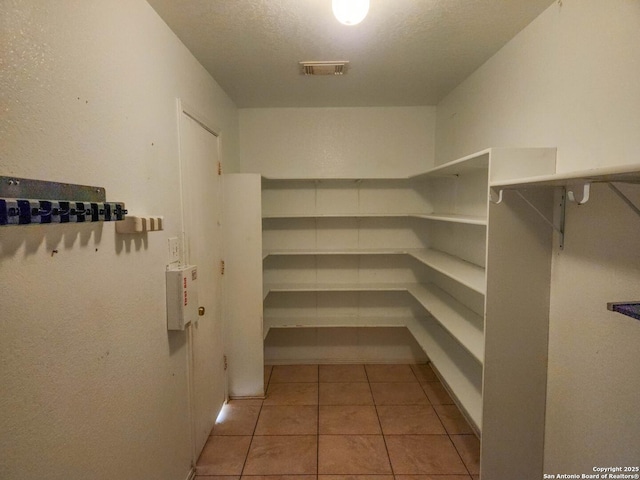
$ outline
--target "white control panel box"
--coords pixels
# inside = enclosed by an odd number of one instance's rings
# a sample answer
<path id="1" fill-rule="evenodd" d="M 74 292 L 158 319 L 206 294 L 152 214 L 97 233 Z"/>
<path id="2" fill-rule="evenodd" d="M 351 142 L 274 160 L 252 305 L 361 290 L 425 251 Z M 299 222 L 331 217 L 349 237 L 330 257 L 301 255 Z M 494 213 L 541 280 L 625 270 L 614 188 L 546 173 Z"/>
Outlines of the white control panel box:
<path id="1" fill-rule="evenodd" d="M 197 273 L 197 267 L 192 265 L 170 269 L 166 271 L 167 311 L 167 326 L 168 330 L 184 330 L 189 323 L 197 320 L 198 314 Z"/>

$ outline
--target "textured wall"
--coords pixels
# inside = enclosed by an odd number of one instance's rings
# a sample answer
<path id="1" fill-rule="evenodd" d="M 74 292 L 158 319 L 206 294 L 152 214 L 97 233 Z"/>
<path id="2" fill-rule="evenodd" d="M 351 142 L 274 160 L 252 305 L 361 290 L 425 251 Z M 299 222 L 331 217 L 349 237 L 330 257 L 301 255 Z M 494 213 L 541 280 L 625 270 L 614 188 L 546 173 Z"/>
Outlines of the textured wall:
<path id="1" fill-rule="evenodd" d="M 437 116 L 437 162 L 442 163 L 488 147 L 525 146 L 558 147 L 558 170 L 567 171 L 609 165 L 619 165 L 637 162 L 640 149 L 640 90 L 636 82 L 640 74 L 640 3 L 636 0 L 564 0 L 561 6 L 555 3 L 439 104 Z"/>
<path id="2" fill-rule="evenodd" d="M 358 177 L 400 177 L 424 171 L 434 165 L 435 107 L 372 107 L 368 108 L 288 108 L 240 109 L 241 153 L 241 167 L 244 172 L 261 173 L 267 176 L 360 178 Z"/>
<path id="3" fill-rule="evenodd" d="M 188 415 L 185 335 L 166 333 L 164 271 L 168 238 L 180 232 L 176 97 L 180 97 L 222 131 L 223 157 L 228 172 L 237 168 L 238 148 L 237 112 L 233 104 L 144 0 L 71 0 L 44 2 L 37 0 L 3 0 L 0 5 L 0 174 L 104 186 L 109 200 L 125 201 L 130 213 L 165 215 L 165 231 L 141 236 L 116 236 L 113 224 L 15 227 L 0 229 L 0 432 L 0 479 L 184 479 L 191 465 Z"/>
<path id="4" fill-rule="evenodd" d="M 640 92 L 637 81 L 640 71 L 640 2 L 633 0 L 563 0 L 561 6 L 555 3 L 445 99 L 437 109 L 437 156 L 440 163 L 489 146 L 531 146 L 558 147 L 558 170 L 563 172 L 612 165 L 637 164 L 640 160 Z M 640 279 L 640 258 L 637 247 L 639 218 L 603 185 L 593 190 L 591 202 L 583 206 L 568 205 L 565 250 L 554 250 L 552 275 L 545 450 L 546 473 L 591 474 L 593 466 L 619 466 L 636 463 L 640 445 L 637 434 L 637 406 L 640 401 L 640 358 L 637 347 L 640 337 L 637 321 L 606 311 L 606 302 L 637 299 Z M 627 192 L 640 205 L 640 187 L 635 186 Z"/>

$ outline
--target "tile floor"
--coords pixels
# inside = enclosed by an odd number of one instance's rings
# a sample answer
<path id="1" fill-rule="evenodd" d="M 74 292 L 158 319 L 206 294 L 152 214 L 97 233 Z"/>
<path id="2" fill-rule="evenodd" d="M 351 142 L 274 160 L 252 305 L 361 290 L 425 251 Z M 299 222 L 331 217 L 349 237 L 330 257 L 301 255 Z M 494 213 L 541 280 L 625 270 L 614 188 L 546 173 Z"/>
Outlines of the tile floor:
<path id="1" fill-rule="evenodd" d="M 232 400 L 225 407 L 206 444 L 196 467 L 196 479 L 211 480 L 478 480 L 480 442 L 428 365 L 289 365 L 265 367 L 266 398 L 262 400 Z"/>

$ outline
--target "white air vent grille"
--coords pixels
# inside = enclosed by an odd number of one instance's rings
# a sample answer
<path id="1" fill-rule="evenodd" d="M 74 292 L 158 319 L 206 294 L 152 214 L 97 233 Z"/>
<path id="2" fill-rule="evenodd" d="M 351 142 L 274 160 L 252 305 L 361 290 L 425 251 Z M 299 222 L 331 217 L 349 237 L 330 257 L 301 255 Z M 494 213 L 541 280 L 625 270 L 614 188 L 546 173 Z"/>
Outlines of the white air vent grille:
<path id="1" fill-rule="evenodd" d="M 348 61 L 311 61 L 307 62 L 300 62 L 302 71 L 301 73 L 305 75 L 343 75 L 347 69 Z"/>

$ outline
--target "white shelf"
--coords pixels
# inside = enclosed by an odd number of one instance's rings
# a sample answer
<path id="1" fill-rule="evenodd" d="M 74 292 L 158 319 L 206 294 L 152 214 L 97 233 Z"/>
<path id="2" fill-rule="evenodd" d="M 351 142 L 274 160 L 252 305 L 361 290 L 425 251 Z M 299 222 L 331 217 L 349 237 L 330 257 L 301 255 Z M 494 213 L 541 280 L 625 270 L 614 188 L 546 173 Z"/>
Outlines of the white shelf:
<path id="1" fill-rule="evenodd" d="M 487 216 L 473 216 L 469 215 L 449 214 L 416 214 L 414 215 L 409 215 L 412 217 L 425 219 L 429 220 L 447 222 L 465 224 L 487 226 Z"/>
<path id="2" fill-rule="evenodd" d="M 390 248 L 388 249 L 287 249 L 263 252 L 263 260 L 269 256 L 293 256 L 300 255 L 304 256 L 327 255 L 409 255 L 430 268 L 483 295 L 486 291 L 485 269 L 456 257 L 433 249 L 416 249 Z"/>
<path id="3" fill-rule="evenodd" d="M 484 341 L 483 318 L 434 285 L 430 284 L 416 284 L 409 286 L 409 292 L 440 324 L 446 330 L 482 365 L 484 358 Z"/>
<path id="4" fill-rule="evenodd" d="M 263 298 L 267 297 L 269 293 L 294 292 L 347 292 L 370 291 L 408 291 L 407 284 L 397 283 L 307 283 L 282 283 L 284 284 L 264 284 L 264 293 Z"/>
<path id="5" fill-rule="evenodd" d="M 338 328 L 343 327 L 347 328 L 392 327 L 405 327 L 410 321 L 404 317 L 396 317 L 388 316 L 384 317 L 364 316 L 333 316 L 329 317 L 317 316 L 264 316 L 265 339 L 270 328 L 285 328 L 289 329 L 306 328 Z"/>
<path id="6" fill-rule="evenodd" d="M 458 404 L 466 413 L 479 433 L 482 425 L 482 366 L 468 355 L 467 351 L 449 335 L 435 319 L 431 318 L 413 319 L 408 328 L 418 343 L 429 355 L 430 360 L 434 363 L 438 372 L 453 394 Z"/>
<path id="7" fill-rule="evenodd" d="M 290 256 L 303 255 L 307 256 L 322 255 L 395 255 L 408 254 L 410 250 L 398 248 L 363 249 L 357 248 L 355 249 L 288 249 L 264 251 L 263 254 L 263 258 L 270 256 Z"/>
<path id="8" fill-rule="evenodd" d="M 438 322 L 442 327 L 480 363 L 483 363 L 484 353 L 483 320 L 480 316 L 434 285 L 430 284 L 381 283 L 338 284 L 313 283 L 315 284 L 278 284 L 265 286 L 265 297 L 272 292 L 317 292 L 372 291 L 405 291 L 412 295 Z M 280 326 L 316 326 L 308 323 L 309 317 L 293 317 L 288 324 Z M 339 323 L 348 317 L 331 317 Z M 370 317 L 370 322 L 374 318 L 378 319 L 381 317 Z M 351 319 L 359 319 L 354 315 Z M 275 326 L 270 324 L 269 328 Z M 330 326 L 339 326 L 334 324 Z"/>
<path id="9" fill-rule="evenodd" d="M 480 216 L 453 214 L 423 213 L 414 213 L 410 214 L 402 213 L 358 213 L 336 214 L 328 214 L 324 213 L 316 214 L 312 213 L 296 214 L 263 213 L 262 219 L 293 219 L 336 218 L 414 218 L 446 222 L 475 225 L 487 226 L 487 220 L 486 216 Z"/>
<path id="10" fill-rule="evenodd" d="M 401 218 L 418 217 L 423 214 L 391 213 L 343 213 L 339 214 L 325 213 L 313 213 L 291 214 L 263 213 L 262 219 L 298 219 L 321 218 Z"/>
<path id="11" fill-rule="evenodd" d="M 490 184 L 491 187 L 509 188 L 528 187 L 552 187 L 563 186 L 585 182 L 617 182 L 640 183 L 640 164 L 622 166 L 602 168 L 544 175 L 492 182 Z"/>
<path id="12" fill-rule="evenodd" d="M 442 165 L 438 166 L 427 171 L 410 177 L 412 179 L 425 179 L 430 177 L 447 176 L 456 176 L 470 172 L 488 169 L 491 149 L 487 149 L 473 154 Z"/>
<path id="13" fill-rule="evenodd" d="M 476 265 L 453 256 L 433 249 L 424 249 L 420 250 L 413 250 L 407 251 L 410 255 L 429 267 L 483 295 L 486 293 L 486 280 L 485 269 Z"/>

